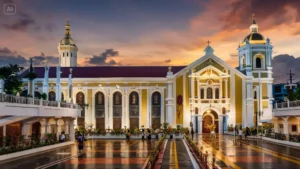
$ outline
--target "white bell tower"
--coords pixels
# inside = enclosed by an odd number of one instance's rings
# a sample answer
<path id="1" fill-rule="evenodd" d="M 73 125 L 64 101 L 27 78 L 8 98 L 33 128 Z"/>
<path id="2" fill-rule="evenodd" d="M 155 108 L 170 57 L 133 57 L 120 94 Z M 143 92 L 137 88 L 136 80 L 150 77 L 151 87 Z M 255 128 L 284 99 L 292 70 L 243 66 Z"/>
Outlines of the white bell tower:
<path id="1" fill-rule="evenodd" d="M 65 26 L 65 37 L 59 42 L 58 49 L 60 60 L 60 66 L 63 67 L 77 67 L 77 54 L 78 48 L 75 43 L 73 39 L 71 37 L 70 24 L 68 19 Z"/>

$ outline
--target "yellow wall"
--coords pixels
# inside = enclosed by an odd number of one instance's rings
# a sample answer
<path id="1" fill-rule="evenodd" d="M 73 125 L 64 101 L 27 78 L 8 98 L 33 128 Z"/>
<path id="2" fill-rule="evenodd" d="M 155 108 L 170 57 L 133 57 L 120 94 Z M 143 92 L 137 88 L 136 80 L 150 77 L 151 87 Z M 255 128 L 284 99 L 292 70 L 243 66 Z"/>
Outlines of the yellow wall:
<path id="1" fill-rule="evenodd" d="M 269 106 L 267 99 L 266 101 L 262 101 L 262 104 L 263 108 L 268 108 L 268 104 Z"/>
<path id="2" fill-rule="evenodd" d="M 236 122 L 237 124 L 241 124 L 242 122 L 242 99 L 243 101 L 242 94 L 242 78 L 238 77 L 240 76 L 235 75 L 235 101 L 236 117 Z"/>
<path id="3" fill-rule="evenodd" d="M 147 95 L 147 91 L 146 89 L 142 89 L 142 105 L 141 103 L 142 108 L 140 109 L 142 109 L 141 116 L 141 125 L 145 125 L 146 127 L 147 117 L 148 119 L 147 114 L 147 107 L 148 109 L 147 104 L 147 97 L 148 99 Z"/>
<path id="4" fill-rule="evenodd" d="M 267 97 L 268 96 L 267 89 L 267 84 L 266 83 L 262 83 L 262 97 Z"/>
<path id="5" fill-rule="evenodd" d="M 179 76 L 176 80 L 176 94 L 174 98 L 174 101 L 176 105 L 176 124 L 183 124 L 183 105 L 181 104 L 182 105 L 177 104 L 177 96 L 181 95 L 182 97 L 183 95 L 183 76 Z"/>

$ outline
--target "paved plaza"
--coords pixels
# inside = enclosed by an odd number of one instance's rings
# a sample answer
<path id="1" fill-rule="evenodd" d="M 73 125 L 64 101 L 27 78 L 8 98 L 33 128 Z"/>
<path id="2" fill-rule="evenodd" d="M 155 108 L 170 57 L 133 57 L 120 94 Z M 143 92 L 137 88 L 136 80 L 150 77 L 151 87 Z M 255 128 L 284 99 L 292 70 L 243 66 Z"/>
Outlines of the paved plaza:
<path id="1" fill-rule="evenodd" d="M 156 140 L 147 141 L 137 140 L 90 140 L 85 142 L 85 152 L 78 155 L 76 144 L 71 146 L 67 146 L 38 154 L 0 163 L 1 169 L 40 169 L 44 168 L 55 169 L 101 169 L 141 169 L 151 151 L 154 147 Z M 300 169 L 300 149 L 298 148 L 285 146 L 254 139 L 244 142 L 234 141 L 233 136 L 223 135 L 219 135 L 214 142 L 210 141 L 209 135 L 197 135 L 194 139 L 200 147 L 202 146 L 204 151 L 208 151 L 210 160 L 213 153 L 216 155 L 216 164 L 224 169 L 230 168 L 241 169 Z M 162 162 L 162 168 L 187 169 L 195 168 L 182 139 L 174 139 L 167 142 L 164 155 Z"/>

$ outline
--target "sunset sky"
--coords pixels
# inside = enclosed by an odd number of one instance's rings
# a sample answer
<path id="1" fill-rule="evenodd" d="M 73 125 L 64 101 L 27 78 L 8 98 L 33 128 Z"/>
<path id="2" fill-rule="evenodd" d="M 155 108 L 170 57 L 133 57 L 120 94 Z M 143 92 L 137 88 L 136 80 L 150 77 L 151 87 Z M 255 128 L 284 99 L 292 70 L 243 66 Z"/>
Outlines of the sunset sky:
<path id="1" fill-rule="evenodd" d="M 69 0 L 1 0 L 1 11 L 4 4 L 12 3 L 17 5 L 17 15 L 4 15 L 2 10 L 0 17 L 0 64 L 12 62 L 27 66 L 29 57 L 36 57 L 36 65 L 43 65 L 46 57 L 53 66 L 57 63 L 57 49 L 58 43 L 64 36 L 64 28 L 66 19 L 70 19 L 71 29 L 71 36 L 75 41 L 79 49 L 78 53 L 80 66 L 111 65 L 187 65 L 203 55 L 203 51 L 209 40 L 217 56 L 236 67 L 238 62 L 237 51 L 238 44 L 249 32 L 249 27 L 251 23 L 251 14 L 255 13 L 260 32 L 266 37 L 269 37 L 274 48 L 273 57 L 279 55 L 274 61 L 274 70 L 275 82 L 285 82 L 285 76 L 291 67 L 294 72 L 300 72 L 300 0 L 190 0 Z M 102 54 L 108 49 L 112 49 L 113 55 Z M 297 80 L 300 81 L 300 75 L 297 75 Z"/>

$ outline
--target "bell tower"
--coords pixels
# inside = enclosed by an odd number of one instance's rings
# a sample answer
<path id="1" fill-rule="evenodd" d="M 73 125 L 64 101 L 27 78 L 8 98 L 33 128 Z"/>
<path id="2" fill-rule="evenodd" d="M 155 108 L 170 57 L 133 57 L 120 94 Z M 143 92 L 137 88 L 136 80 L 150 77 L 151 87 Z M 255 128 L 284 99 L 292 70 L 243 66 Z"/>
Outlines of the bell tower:
<path id="1" fill-rule="evenodd" d="M 59 43 L 58 48 L 59 56 L 60 60 L 59 63 L 61 67 L 77 67 L 77 54 L 78 48 L 75 43 L 73 39 L 71 37 L 71 33 L 69 20 L 67 20 L 65 27 L 65 36 Z"/>

